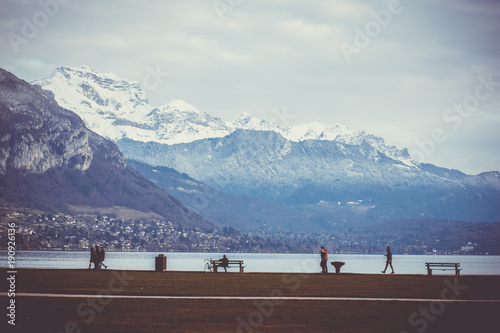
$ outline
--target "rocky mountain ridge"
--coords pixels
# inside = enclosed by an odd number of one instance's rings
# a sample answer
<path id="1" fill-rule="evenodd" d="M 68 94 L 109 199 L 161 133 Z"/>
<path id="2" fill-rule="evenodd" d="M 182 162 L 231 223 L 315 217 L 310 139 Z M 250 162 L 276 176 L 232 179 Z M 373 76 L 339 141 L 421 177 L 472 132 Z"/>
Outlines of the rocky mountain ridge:
<path id="1" fill-rule="evenodd" d="M 293 208 L 252 197 L 232 194 L 220 191 L 190 177 L 186 174 L 182 174 L 170 168 L 150 165 L 131 160 L 127 160 L 128 165 L 179 199 L 188 207 L 206 219 L 212 221 L 216 221 L 227 227 L 232 227 L 242 232 L 252 232 L 256 230 L 293 230 L 299 232 L 318 232 L 328 230 L 315 218 L 311 218 L 308 214 Z"/>
<path id="2" fill-rule="evenodd" d="M 182 205 L 179 201 L 127 166 L 124 157 L 115 144 L 90 131 L 76 114 L 59 106 L 57 102 L 40 89 L 27 83 L 1 68 L 0 71 L 0 203 L 4 205 L 35 208 L 51 212 L 74 212 L 78 207 L 93 208 L 120 206 L 143 212 L 153 212 L 174 223 L 210 228 L 214 225 L 206 221 Z"/>
<path id="3" fill-rule="evenodd" d="M 274 132 L 239 130 L 227 137 L 202 140 L 184 144 L 166 145 L 151 142 L 141 143 L 128 140 L 119 140 L 118 145 L 125 155 L 147 164 L 165 166 L 186 174 L 224 192 L 255 197 L 303 210 L 335 223 L 347 221 L 364 223 L 406 218 L 427 217 L 471 221 L 498 221 L 499 208 L 496 203 L 500 202 L 500 173 L 494 172 L 471 176 L 456 171 L 425 165 L 411 167 L 389 157 L 365 143 L 361 145 L 349 145 L 334 141 L 309 140 L 301 142 L 291 142 Z"/>

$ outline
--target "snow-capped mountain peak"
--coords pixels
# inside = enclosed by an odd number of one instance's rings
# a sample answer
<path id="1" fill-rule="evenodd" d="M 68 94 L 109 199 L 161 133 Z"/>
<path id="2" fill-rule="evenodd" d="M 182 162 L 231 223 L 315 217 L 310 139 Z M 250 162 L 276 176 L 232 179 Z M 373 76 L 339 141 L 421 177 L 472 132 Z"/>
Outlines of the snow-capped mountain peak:
<path id="1" fill-rule="evenodd" d="M 253 122 L 256 121 L 262 121 L 259 119 L 255 118 L 251 115 L 248 113 L 244 112 L 237 116 L 233 122 L 234 125 L 243 127 L 248 125 L 248 124 Z"/>
<path id="2" fill-rule="evenodd" d="M 407 149 L 400 149 L 394 146 L 386 145 L 384 139 L 367 133 L 363 131 L 359 131 L 353 130 L 342 124 L 336 124 L 332 126 L 328 126 L 315 122 L 299 125 L 291 127 L 289 136 L 287 138 L 292 141 L 317 140 L 330 141 L 334 141 L 345 144 L 352 145 L 358 145 L 367 144 L 382 153 L 409 166 L 414 166 L 418 164 L 411 159 Z"/>
<path id="3" fill-rule="evenodd" d="M 165 111 L 166 110 L 178 111 L 185 112 L 194 112 L 199 113 L 200 111 L 192 105 L 182 100 L 173 100 L 169 102 L 164 106 Z"/>
<path id="4" fill-rule="evenodd" d="M 201 112 L 192 105 L 181 100 L 175 100 L 163 106 L 154 109 L 147 115 L 156 134 L 156 140 L 150 140 L 158 142 L 172 144 L 184 143 L 207 138 L 223 137 L 230 134 L 232 130 L 219 118 L 210 116 L 206 113 Z"/>
<path id="5" fill-rule="evenodd" d="M 254 117 L 247 113 L 241 113 L 232 123 L 228 124 L 235 129 L 253 130 L 260 131 L 271 131 L 276 132 L 280 134 L 286 138 L 289 136 L 289 128 L 284 128 L 279 126 L 273 122 L 267 120 Z"/>
<path id="6" fill-rule="evenodd" d="M 34 82 L 38 85 L 44 85 L 47 90 L 51 85 L 55 88 L 64 88 L 65 95 L 69 94 L 74 96 L 77 93 L 94 102 L 99 106 L 104 107 L 113 106 L 115 111 L 119 113 L 122 106 L 131 106 L 135 108 L 148 105 L 148 100 L 139 82 L 133 81 L 128 81 L 119 77 L 112 73 L 98 73 L 86 66 L 80 68 L 68 67 L 61 67 L 56 69 L 50 77 Z M 125 107 L 125 112 L 120 113 L 127 114 L 127 110 Z"/>
<path id="7" fill-rule="evenodd" d="M 386 145 L 383 139 L 360 131 L 354 131 L 343 125 L 327 126 L 317 122 L 290 127 L 281 127 L 271 121 L 254 117 L 247 113 L 240 114 L 233 122 L 225 122 L 202 111 L 182 100 L 173 100 L 162 106 L 155 107 L 150 105 L 139 82 L 126 80 L 112 73 L 98 73 L 87 66 L 77 68 L 73 67 L 59 67 L 47 78 L 33 82 L 42 88 L 53 92 L 56 100 L 61 106 L 77 113 L 91 130 L 114 141 L 126 138 L 136 141 L 146 142 L 150 141 L 166 144 L 188 143 L 200 139 L 224 137 L 238 129 L 258 131 L 274 131 L 288 140 L 296 142 L 307 140 L 315 140 L 336 141 L 344 144 L 357 145 L 365 143 L 388 156 L 408 165 L 414 165 L 407 151 Z"/>
<path id="8" fill-rule="evenodd" d="M 51 91 L 60 105 L 77 113 L 91 130 L 114 141 L 124 138 L 145 142 L 150 141 L 169 144 L 173 144 L 228 135 L 231 131 L 222 120 L 199 111 L 196 107 L 182 100 L 174 100 L 162 106 L 156 107 L 150 105 L 142 87 L 139 82 L 126 80 L 112 73 L 99 73 L 86 66 L 81 67 L 59 67 L 49 77 L 32 82 L 45 90 Z"/>
<path id="9" fill-rule="evenodd" d="M 45 90 L 51 91 L 59 105 L 73 111 L 79 115 L 90 129 L 101 135 L 113 140 L 120 139 L 128 134 L 121 128 L 124 124 L 136 126 L 145 122 L 145 117 L 148 112 L 149 106 L 147 98 L 141 86 L 138 82 L 124 80 L 112 73 L 98 73 L 85 66 L 80 68 L 68 67 L 57 68 L 49 77 L 32 82 Z"/>
<path id="10" fill-rule="evenodd" d="M 314 140 L 318 140 L 321 135 L 328 127 L 317 122 L 313 122 L 311 123 L 296 125 L 290 128 L 290 140 L 295 141 Z"/>

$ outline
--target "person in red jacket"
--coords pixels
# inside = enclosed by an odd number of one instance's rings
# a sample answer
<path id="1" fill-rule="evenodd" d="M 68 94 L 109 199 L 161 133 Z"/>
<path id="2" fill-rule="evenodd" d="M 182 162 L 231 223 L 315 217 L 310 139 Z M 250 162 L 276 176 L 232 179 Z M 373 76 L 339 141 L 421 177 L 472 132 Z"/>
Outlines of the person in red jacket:
<path id="1" fill-rule="evenodd" d="M 321 260 L 320 265 L 322 269 L 322 273 L 328 273 L 327 261 L 328 259 L 328 250 L 322 246 L 320 252 L 321 256 Z"/>

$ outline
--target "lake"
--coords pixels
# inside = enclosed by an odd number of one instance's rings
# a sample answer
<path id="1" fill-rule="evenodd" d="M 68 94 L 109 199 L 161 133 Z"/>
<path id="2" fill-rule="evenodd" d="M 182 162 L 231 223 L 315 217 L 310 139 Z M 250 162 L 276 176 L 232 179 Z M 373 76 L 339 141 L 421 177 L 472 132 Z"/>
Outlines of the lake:
<path id="1" fill-rule="evenodd" d="M 500 256 L 472 256 L 444 255 L 393 255 L 393 266 L 397 274 L 426 274 L 425 262 L 456 262 L 460 263 L 463 275 L 500 275 Z M 319 254 L 277 254 L 255 253 L 226 253 L 229 259 L 244 259 L 245 272 L 312 273 L 321 271 Z M 90 256 L 90 252 L 78 251 L 16 251 L 15 268 L 54 268 L 77 269 L 88 268 Z M 330 265 L 330 261 L 342 261 L 346 263 L 342 268 L 340 272 L 351 273 L 378 273 L 385 268 L 385 257 L 381 254 L 376 255 L 342 254 L 329 254 L 329 272 L 335 272 L 334 266 Z M 155 266 L 155 257 L 160 253 L 154 252 L 107 252 L 105 263 L 111 269 L 154 270 Z M 167 259 L 167 271 L 203 271 L 205 258 L 220 259 L 223 253 L 206 253 L 164 252 Z M 7 251 L 0 250 L 0 267 L 7 267 Z M 444 271 L 443 274 L 451 274 L 453 271 Z M 435 274 L 441 274 L 438 270 Z"/>

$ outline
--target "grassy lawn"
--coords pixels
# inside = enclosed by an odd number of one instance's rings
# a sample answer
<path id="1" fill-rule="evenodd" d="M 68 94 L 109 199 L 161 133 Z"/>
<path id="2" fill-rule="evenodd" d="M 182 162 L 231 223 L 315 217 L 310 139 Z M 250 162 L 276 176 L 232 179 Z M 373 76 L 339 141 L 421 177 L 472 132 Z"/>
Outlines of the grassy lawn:
<path id="1" fill-rule="evenodd" d="M 469 303 L 368 301 L 224 300 L 122 299 L 98 299 L 90 297 L 73 299 L 61 298 L 16 297 L 16 327 L 22 331 L 53 332 L 265 332 L 489 332 L 497 332 L 500 303 Z M 436 299 L 456 297 L 460 299 L 500 299 L 500 276 L 461 276 L 458 281 L 452 276 L 387 275 L 341 274 L 295 274 L 227 273 L 207 274 L 195 272 L 170 272 L 160 273 L 140 271 L 39 270 L 31 269 L 19 269 L 16 278 L 16 291 L 85 294 L 212 296 L 274 296 L 412 298 Z M 2 291 L 8 291 L 6 279 L 2 279 Z M 2 297 L 2 305 L 7 306 L 8 297 Z M 0 269 L 6 277 L 5 269 Z"/>

